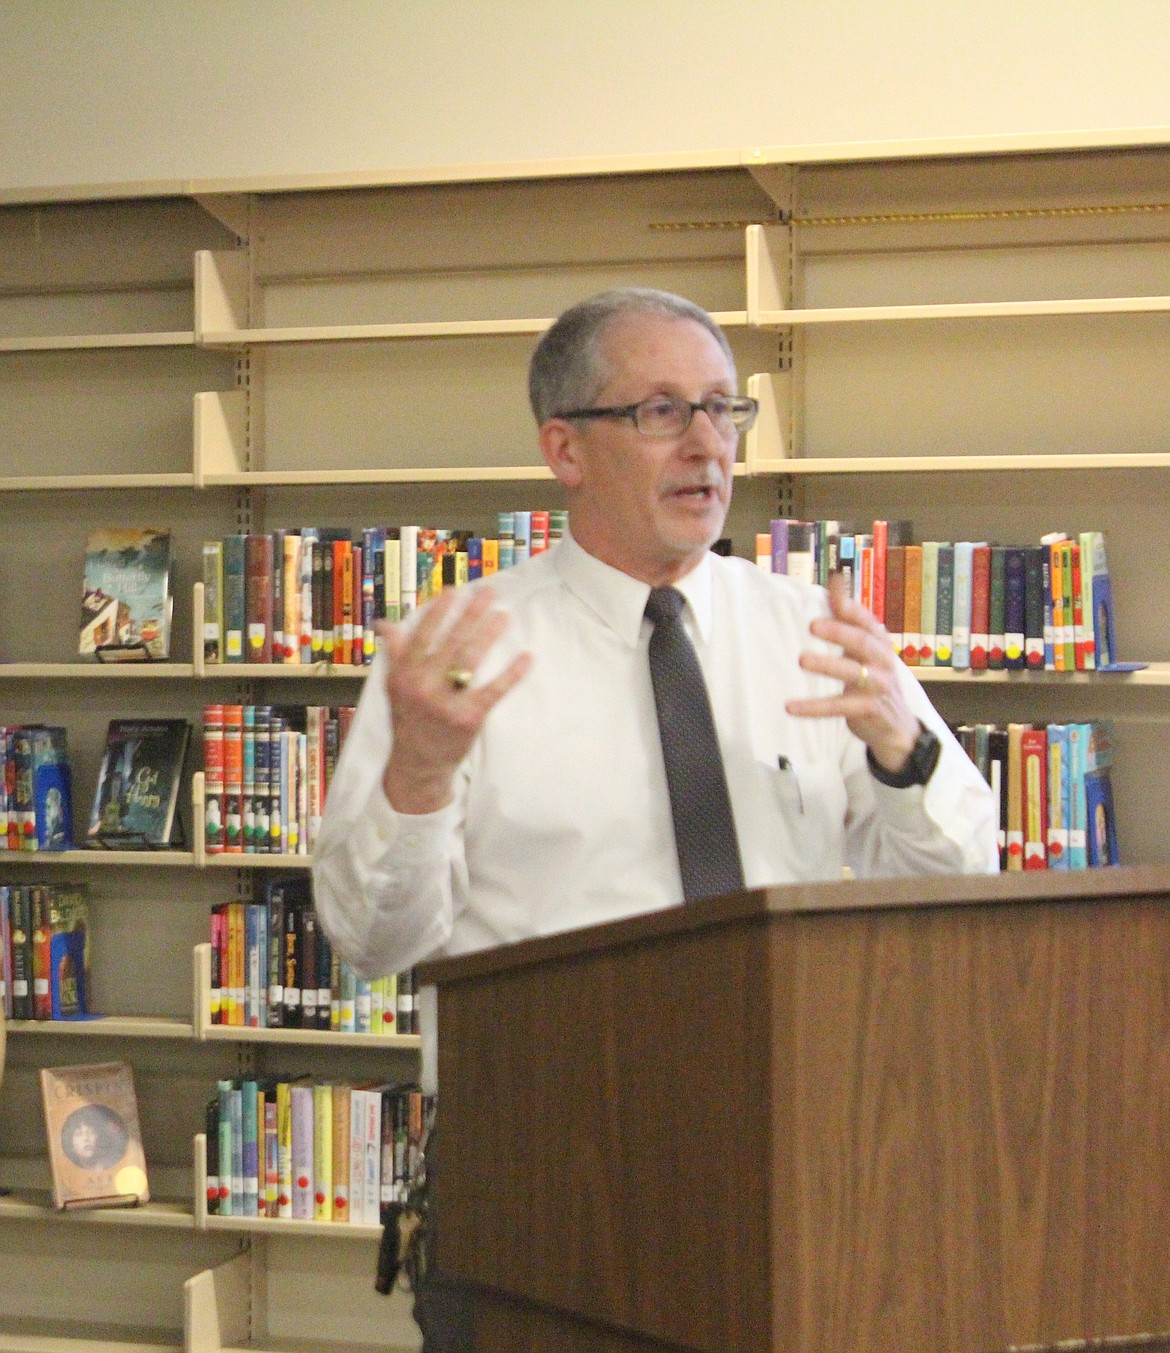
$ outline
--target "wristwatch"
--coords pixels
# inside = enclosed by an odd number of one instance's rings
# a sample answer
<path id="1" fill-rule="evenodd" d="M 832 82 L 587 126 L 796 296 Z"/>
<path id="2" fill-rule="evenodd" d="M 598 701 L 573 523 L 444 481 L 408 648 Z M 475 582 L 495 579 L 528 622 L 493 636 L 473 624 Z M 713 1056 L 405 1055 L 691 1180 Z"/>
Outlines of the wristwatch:
<path id="1" fill-rule="evenodd" d="M 905 788 L 917 785 L 925 786 L 933 774 L 941 753 L 941 744 L 936 734 L 920 722 L 918 736 L 903 768 L 897 772 L 891 772 L 882 767 L 874 758 L 871 750 L 867 749 L 867 759 L 870 772 L 880 783 L 893 788 Z"/>

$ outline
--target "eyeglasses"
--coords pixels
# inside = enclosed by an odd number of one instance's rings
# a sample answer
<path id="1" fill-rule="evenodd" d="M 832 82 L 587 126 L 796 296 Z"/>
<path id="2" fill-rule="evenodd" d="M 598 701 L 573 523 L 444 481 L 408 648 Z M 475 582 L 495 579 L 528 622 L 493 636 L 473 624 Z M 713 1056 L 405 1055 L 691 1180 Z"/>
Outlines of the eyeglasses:
<path id="1" fill-rule="evenodd" d="M 562 419 L 629 418 L 639 433 L 651 437 L 665 438 L 681 434 L 689 427 L 696 412 L 704 410 L 717 432 L 723 435 L 746 432 L 752 427 L 758 414 L 758 400 L 749 397 L 713 395 L 699 402 L 692 402 L 678 397 L 659 395 L 625 406 L 584 408 L 554 415 Z"/>

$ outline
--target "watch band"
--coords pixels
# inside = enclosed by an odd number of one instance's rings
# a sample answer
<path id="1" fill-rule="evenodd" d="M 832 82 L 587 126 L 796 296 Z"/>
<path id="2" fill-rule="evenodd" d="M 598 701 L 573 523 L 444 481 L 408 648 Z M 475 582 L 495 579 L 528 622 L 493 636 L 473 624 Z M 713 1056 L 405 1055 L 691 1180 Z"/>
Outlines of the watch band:
<path id="1" fill-rule="evenodd" d="M 867 746 L 867 761 L 870 772 L 880 783 L 892 788 L 906 788 L 918 785 L 925 786 L 933 774 L 941 753 L 941 744 L 936 734 L 920 722 L 918 737 L 903 768 L 897 772 L 891 772 L 882 767 L 874 758 L 871 750 Z"/>

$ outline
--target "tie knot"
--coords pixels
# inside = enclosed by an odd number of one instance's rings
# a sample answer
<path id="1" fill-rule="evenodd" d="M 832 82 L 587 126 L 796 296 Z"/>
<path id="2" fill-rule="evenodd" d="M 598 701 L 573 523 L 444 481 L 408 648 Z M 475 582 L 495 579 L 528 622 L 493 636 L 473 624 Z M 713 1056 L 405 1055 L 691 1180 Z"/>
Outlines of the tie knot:
<path id="1" fill-rule="evenodd" d="M 683 595 L 674 587 L 663 587 L 651 589 L 645 610 L 645 615 L 656 626 L 663 621 L 673 621 L 678 619 L 685 601 Z"/>

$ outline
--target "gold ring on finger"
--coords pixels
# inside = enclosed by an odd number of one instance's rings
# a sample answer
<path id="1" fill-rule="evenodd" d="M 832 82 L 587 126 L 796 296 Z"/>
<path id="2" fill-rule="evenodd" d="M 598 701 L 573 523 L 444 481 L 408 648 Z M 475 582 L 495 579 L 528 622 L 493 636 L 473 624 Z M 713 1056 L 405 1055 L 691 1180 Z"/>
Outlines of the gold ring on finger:
<path id="1" fill-rule="evenodd" d="M 868 667 L 863 663 L 859 663 L 859 673 L 855 685 L 857 690 L 862 692 L 867 688 L 869 679 Z"/>
<path id="2" fill-rule="evenodd" d="M 471 669 L 460 667 L 450 667 L 446 673 L 446 678 L 451 687 L 457 691 L 463 691 L 469 687 L 473 678 L 473 673 Z"/>

